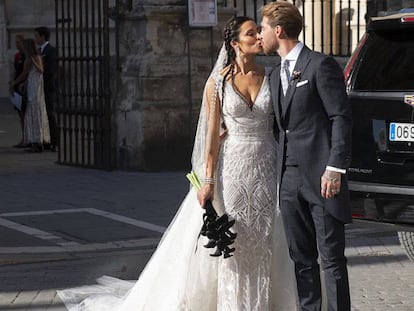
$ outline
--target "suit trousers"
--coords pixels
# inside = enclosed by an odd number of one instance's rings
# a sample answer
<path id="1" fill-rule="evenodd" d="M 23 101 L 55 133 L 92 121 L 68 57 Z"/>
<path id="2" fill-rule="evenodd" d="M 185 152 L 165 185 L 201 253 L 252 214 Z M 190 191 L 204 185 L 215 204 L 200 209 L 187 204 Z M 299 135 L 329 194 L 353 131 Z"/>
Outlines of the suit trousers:
<path id="1" fill-rule="evenodd" d="M 299 166 L 284 166 L 282 176 L 280 188 L 280 206 L 288 243 L 290 256 L 294 262 L 300 306 L 302 311 L 321 311 L 321 291 L 320 270 L 318 262 L 318 247 L 321 262 L 325 277 L 328 311 L 350 311 L 350 300 L 348 274 L 346 264 L 347 260 L 344 254 L 345 248 L 345 239 L 344 224 L 329 214 L 323 206 L 312 203 L 308 199 L 309 190 L 303 179 Z"/>
<path id="2" fill-rule="evenodd" d="M 45 96 L 45 101 L 48 118 L 49 126 L 51 141 L 51 145 L 53 146 L 57 146 L 59 145 L 58 132 L 58 127 L 56 114 L 55 110 L 56 100 L 56 96 Z"/>

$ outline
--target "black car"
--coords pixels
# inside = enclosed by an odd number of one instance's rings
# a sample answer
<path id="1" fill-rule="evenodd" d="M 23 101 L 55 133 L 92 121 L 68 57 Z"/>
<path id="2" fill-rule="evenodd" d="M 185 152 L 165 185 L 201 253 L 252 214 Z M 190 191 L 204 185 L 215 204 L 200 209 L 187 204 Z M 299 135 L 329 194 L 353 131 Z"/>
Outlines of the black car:
<path id="1" fill-rule="evenodd" d="M 401 13 L 384 17 L 372 18 L 364 35 L 344 70 L 346 85 L 353 113 L 353 159 L 348 173 L 354 219 L 369 221 L 373 224 L 380 225 L 392 224 L 399 233 L 400 242 L 406 250 L 409 257 L 414 261 L 414 13 Z"/>

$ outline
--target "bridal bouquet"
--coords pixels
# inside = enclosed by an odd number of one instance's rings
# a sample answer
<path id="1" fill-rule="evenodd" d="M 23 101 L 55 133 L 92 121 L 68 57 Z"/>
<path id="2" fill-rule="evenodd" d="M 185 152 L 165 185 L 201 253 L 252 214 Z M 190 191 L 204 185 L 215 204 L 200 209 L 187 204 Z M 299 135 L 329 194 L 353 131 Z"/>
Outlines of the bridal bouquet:
<path id="1" fill-rule="evenodd" d="M 222 254 L 224 258 L 231 257 L 235 249 L 228 247 L 235 242 L 234 241 L 237 236 L 237 234 L 230 231 L 230 229 L 234 224 L 236 220 L 230 220 L 226 213 L 219 217 L 212 204 L 211 200 L 208 200 L 205 204 L 205 212 L 203 215 L 203 225 L 201 229 L 200 234 L 207 237 L 210 241 L 203 247 L 210 248 L 217 247 L 214 253 L 209 255 L 215 257 L 220 257 Z M 186 175 L 186 176 L 197 191 L 201 189 L 202 185 L 196 173 L 192 171 L 192 172 Z"/>

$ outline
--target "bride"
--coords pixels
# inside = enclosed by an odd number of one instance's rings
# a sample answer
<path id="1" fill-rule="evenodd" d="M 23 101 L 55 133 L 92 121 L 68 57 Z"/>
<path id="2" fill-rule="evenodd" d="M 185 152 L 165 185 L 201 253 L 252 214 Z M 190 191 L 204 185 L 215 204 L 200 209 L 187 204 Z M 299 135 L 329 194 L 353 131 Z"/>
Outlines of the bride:
<path id="1" fill-rule="evenodd" d="M 164 235 L 155 252 L 137 281 L 133 283 L 108 277 L 98 279 L 98 285 L 64 290 L 58 292 L 69 311 L 131 311 L 135 310 L 154 311 L 290 311 L 297 309 L 295 280 L 293 266 L 289 259 L 281 217 L 278 208 L 276 170 L 276 143 L 273 133 L 274 117 L 266 69 L 255 62 L 255 57 L 262 49 L 257 27 L 253 20 L 247 17 L 233 17 L 226 25 L 224 31 L 224 42 L 217 61 L 205 87 L 192 158 L 193 169 L 204 182 L 204 186 L 197 192 L 191 189 Z M 230 258 L 208 256 L 212 251 L 203 247 L 207 242 L 203 236 L 198 237 L 202 223 L 203 205 L 210 198 L 219 215 L 225 212 L 236 221 L 233 229 L 238 235 L 233 245 L 235 251 Z"/>

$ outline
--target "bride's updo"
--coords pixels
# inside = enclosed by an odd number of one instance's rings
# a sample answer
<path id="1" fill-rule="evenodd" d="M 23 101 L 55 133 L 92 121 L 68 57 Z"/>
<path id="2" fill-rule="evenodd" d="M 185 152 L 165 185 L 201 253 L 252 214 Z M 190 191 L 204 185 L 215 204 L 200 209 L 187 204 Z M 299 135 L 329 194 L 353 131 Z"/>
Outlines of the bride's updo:
<path id="1" fill-rule="evenodd" d="M 223 34 L 224 38 L 225 45 L 227 52 L 228 58 L 226 66 L 232 63 L 236 58 L 236 53 L 234 49 L 231 45 L 232 40 L 237 42 L 239 39 L 240 29 L 242 24 L 248 21 L 254 21 L 252 18 L 244 16 L 234 16 L 229 20 L 224 28 Z"/>

